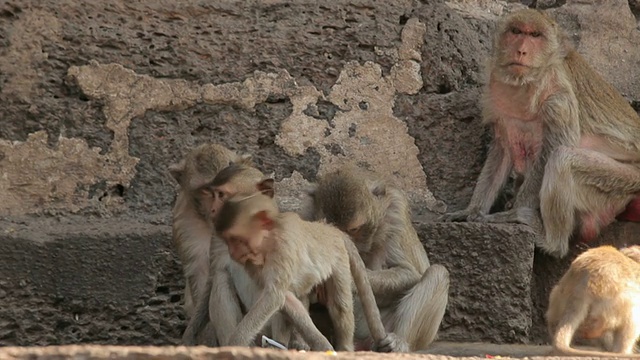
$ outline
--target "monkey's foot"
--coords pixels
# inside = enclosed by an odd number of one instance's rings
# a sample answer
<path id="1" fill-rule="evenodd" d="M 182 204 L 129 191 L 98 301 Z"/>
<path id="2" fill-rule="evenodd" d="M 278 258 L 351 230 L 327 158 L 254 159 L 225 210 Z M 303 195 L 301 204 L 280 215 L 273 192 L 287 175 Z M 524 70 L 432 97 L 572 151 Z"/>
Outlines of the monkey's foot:
<path id="1" fill-rule="evenodd" d="M 455 222 L 474 221 L 475 218 L 483 216 L 479 211 L 472 210 L 468 209 L 463 209 L 465 210 L 461 210 L 441 215 L 438 219 L 438 221 L 445 222 Z"/>
<path id="2" fill-rule="evenodd" d="M 472 218 L 470 217 L 468 221 L 492 223 L 517 223 L 527 225 L 538 231 L 539 224 L 538 215 L 536 210 L 528 207 L 519 207 L 517 208 L 497 213 L 482 215 L 484 214 L 479 214 Z"/>
<path id="3" fill-rule="evenodd" d="M 409 344 L 405 340 L 398 336 L 394 333 L 387 333 L 386 337 L 378 342 L 373 346 L 373 351 L 380 352 L 410 352 Z"/>

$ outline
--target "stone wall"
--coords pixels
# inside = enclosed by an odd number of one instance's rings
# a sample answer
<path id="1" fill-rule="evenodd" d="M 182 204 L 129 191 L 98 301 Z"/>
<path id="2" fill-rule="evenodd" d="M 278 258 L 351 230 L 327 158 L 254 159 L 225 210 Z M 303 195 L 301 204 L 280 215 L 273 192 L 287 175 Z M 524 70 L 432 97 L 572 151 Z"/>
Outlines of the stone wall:
<path id="1" fill-rule="evenodd" d="M 297 208 L 300 187 L 348 160 L 392 177 L 411 197 L 417 227 L 433 262 L 445 264 L 452 274 L 451 298 L 439 338 L 449 340 L 509 342 L 544 342 L 542 315 L 549 286 L 571 260 L 555 261 L 533 251 L 533 234 L 523 226 L 431 223 L 436 214 L 466 206 L 484 158 L 490 136 L 481 125 L 477 100 L 483 80 L 481 72 L 496 17 L 526 5 L 546 7 L 570 33 L 580 52 L 633 103 L 640 98 L 640 83 L 634 77 L 640 56 L 638 25 L 627 1 L 532 1 L 512 2 L 475 0 L 378 2 L 369 0 L 303 1 L 123 1 L 22 0 L 0 3 L 0 214 L 0 345 L 111 344 L 177 344 L 184 325 L 181 267 L 170 245 L 170 211 L 176 188 L 166 168 L 180 159 L 189 148 L 204 142 L 219 142 L 230 148 L 253 154 L 260 169 L 276 175 L 284 208 Z M 616 224 L 602 237 L 624 243 L 640 232 L 634 224 Z"/>

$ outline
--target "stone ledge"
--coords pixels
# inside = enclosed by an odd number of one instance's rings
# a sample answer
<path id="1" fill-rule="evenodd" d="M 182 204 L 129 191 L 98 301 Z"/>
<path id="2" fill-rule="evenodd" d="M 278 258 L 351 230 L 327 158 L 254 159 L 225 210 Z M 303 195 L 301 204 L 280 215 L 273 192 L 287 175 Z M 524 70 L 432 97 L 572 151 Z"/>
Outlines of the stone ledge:
<path id="1" fill-rule="evenodd" d="M 53 345 L 83 342 L 120 345 L 177 345 L 185 325 L 182 304 L 184 282 L 180 266 L 170 243 L 171 226 L 145 223 L 129 219 L 61 219 L 41 218 L 24 220 L 0 220 L 0 320 L 0 345 Z M 531 324 L 530 284 L 533 259 L 533 234 L 518 226 L 456 223 L 417 222 L 416 227 L 425 244 L 432 263 L 441 263 L 449 269 L 451 276 L 450 300 L 441 331 L 440 339 L 447 340 L 506 342 L 526 342 Z"/>
<path id="2" fill-rule="evenodd" d="M 340 352 L 335 355 L 318 352 L 302 352 L 255 348 L 231 347 L 216 348 L 172 346 L 158 347 L 130 347 L 118 346 L 72 345 L 74 346 L 36 347 L 6 347 L 0 349 L 0 358 L 8 360 L 57 360 L 63 358 L 88 358 L 96 360 L 104 359 L 121 360 L 162 360 L 175 359 L 190 360 L 223 359 L 285 360 L 310 359 L 342 359 L 347 360 L 356 359 L 360 360 L 377 359 L 413 359 L 436 360 L 453 359 L 453 357 L 442 355 L 432 355 L 416 353 L 400 354 L 386 354 L 370 352 Z M 456 359 L 480 359 L 484 357 L 472 357 L 456 357 Z M 540 357 L 530 357 L 530 359 L 543 359 Z"/>
<path id="3" fill-rule="evenodd" d="M 535 234 L 525 226 L 519 225 L 468 223 L 423 223 L 414 223 L 425 246 L 432 264 L 440 263 L 447 267 L 450 273 L 451 281 L 447 311 L 440 329 L 439 339 L 451 341 L 487 341 L 497 343 L 527 343 L 532 324 L 531 284 L 534 256 L 534 244 Z"/>

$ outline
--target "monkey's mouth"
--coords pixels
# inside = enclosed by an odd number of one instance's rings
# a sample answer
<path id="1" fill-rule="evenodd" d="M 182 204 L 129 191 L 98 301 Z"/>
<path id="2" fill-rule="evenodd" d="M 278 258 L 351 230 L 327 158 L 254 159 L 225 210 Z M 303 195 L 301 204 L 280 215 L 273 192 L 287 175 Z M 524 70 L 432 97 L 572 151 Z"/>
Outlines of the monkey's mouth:
<path id="1" fill-rule="evenodd" d="M 528 65 L 518 62 L 509 62 L 507 65 L 507 67 L 513 67 L 511 66 L 520 67 L 528 67 Z"/>

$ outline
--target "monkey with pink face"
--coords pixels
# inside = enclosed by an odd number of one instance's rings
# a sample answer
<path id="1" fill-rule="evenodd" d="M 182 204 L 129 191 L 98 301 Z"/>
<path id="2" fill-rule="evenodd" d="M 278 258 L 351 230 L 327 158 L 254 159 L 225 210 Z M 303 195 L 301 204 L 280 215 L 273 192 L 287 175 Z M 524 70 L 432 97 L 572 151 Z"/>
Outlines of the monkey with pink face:
<path id="1" fill-rule="evenodd" d="M 501 20 L 496 29 L 487 74 L 488 78 L 481 103 L 483 120 L 492 127 L 494 138 L 467 209 L 443 215 L 442 221 L 510 222 L 528 224 L 542 235 L 537 245 L 553 256 L 563 257 L 568 253 L 570 238 L 576 233 L 584 242 L 595 238 L 601 230 L 615 219 L 640 220 L 640 117 L 618 91 L 593 70 L 571 45 L 557 23 L 543 12 L 527 9 L 512 13 Z M 517 176 L 519 184 L 512 209 L 489 215 L 490 209 L 512 170 Z"/>

